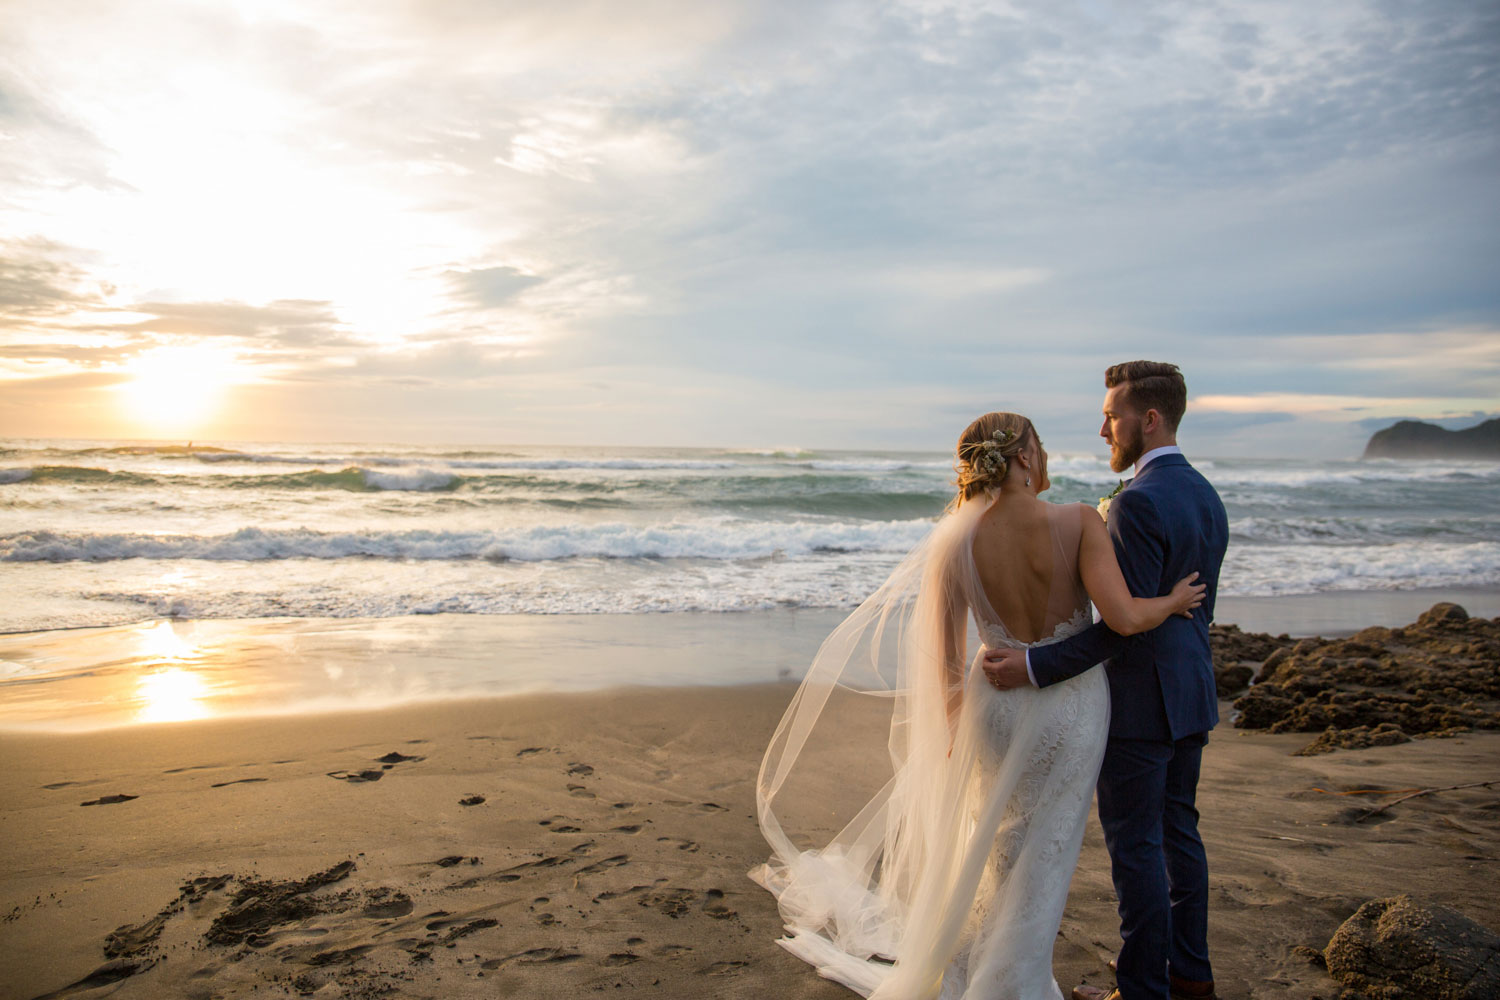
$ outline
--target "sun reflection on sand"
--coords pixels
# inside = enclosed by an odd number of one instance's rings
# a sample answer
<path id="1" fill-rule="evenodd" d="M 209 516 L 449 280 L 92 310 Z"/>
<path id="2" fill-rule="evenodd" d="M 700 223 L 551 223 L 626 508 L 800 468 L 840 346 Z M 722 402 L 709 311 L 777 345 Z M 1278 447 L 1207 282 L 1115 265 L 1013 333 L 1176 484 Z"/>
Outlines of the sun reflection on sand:
<path id="1" fill-rule="evenodd" d="M 137 696 L 143 703 L 136 715 L 137 721 L 148 722 L 183 721 L 208 717 L 212 712 L 203 700 L 208 695 L 208 688 L 201 676 L 183 665 L 196 663 L 199 658 L 198 646 L 182 638 L 170 622 L 162 621 L 139 635 L 141 653 L 148 659 L 161 663 L 162 668 L 141 676 L 137 684 Z"/>
<path id="2" fill-rule="evenodd" d="M 137 720 L 145 722 L 159 722 L 182 721 L 205 718 L 211 713 L 202 700 L 208 691 L 198 674 L 179 668 L 171 668 L 144 676 L 139 680 L 138 693 L 145 703 L 137 713 Z"/>

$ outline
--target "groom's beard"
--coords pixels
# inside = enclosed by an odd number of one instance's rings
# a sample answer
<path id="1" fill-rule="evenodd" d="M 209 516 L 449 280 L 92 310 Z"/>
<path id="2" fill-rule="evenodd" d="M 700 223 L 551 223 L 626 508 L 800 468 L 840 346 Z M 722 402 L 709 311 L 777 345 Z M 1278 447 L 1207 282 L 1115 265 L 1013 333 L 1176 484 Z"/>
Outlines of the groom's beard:
<path id="1" fill-rule="evenodd" d="M 1122 472 L 1136 463 L 1144 452 L 1144 442 L 1138 427 L 1126 441 L 1117 437 L 1111 444 L 1110 465 L 1112 471 L 1118 473 Z"/>

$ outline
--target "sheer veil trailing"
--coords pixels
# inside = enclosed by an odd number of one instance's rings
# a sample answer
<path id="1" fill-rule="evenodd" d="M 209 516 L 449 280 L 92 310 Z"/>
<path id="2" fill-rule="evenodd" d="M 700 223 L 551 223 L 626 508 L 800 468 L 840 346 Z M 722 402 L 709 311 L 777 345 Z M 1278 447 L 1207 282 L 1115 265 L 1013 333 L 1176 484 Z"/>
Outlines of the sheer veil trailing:
<path id="1" fill-rule="evenodd" d="M 985 643 L 1018 645 L 992 617 L 972 557 L 972 538 L 991 498 L 981 495 L 945 515 L 880 588 L 841 624 L 823 644 L 771 740 L 758 776 L 758 818 L 773 857 L 750 875 L 776 896 L 788 934 L 779 943 L 833 979 L 868 997 L 909 999 L 951 994 L 954 964 L 996 968 L 1015 957 L 1006 950 L 1044 939 L 1047 966 L 1057 918 L 1029 913 L 1024 891 L 1006 892 L 994 882 L 992 858 L 1009 825 L 1022 831 L 1007 848 L 1006 869 L 1040 870 L 1063 861 L 1061 895 L 1064 899 L 1078 844 L 1066 842 L 1029 834 L 1034 816 L 1017 816 L 1017 802 L 1044 802 L 1056 780 L 1081 788 L 1084 817 L 1092 782 L 1087 759 L 1054 778 L 1026 748 L 1048 745 L 1044 711 L 1028 711 L 1024 699 L 1047 694 L 1029 688 L 1007 703 L 1007 743 L 1018 752 L 997 750 L 993 734 L 998 698 L 966 651 L 969 612 L 974 611 Z M 1057 639 L 1080 617 L 1080 600 L 1070 547 L 1059 539 L 1047 630 Z M 853 798 L 864 803 L 837 816 L 831 802 Z M 983 891 L 995 898 L 976 915 L 975 900 Z M 976 947 L 987 931 L 978 923 L 1004 930 Z M 867 795 L 850 794 L 851 783 L 868 783 Z M 1038 924 L 1035 936 L 1024 933 L 1028 920 Z"/>

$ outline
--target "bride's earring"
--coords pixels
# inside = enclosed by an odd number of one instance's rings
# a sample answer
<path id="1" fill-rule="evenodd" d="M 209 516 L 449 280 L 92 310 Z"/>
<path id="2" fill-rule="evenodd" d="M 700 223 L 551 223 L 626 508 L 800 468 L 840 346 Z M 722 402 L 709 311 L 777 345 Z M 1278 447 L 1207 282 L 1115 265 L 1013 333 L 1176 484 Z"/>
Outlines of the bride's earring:
<path id="1" fill-rule="evenodd" d="M 1029 488 L 1032 484 L 1031 478 L 1028 476 L 1025 481 L 1025 486 Z"/>

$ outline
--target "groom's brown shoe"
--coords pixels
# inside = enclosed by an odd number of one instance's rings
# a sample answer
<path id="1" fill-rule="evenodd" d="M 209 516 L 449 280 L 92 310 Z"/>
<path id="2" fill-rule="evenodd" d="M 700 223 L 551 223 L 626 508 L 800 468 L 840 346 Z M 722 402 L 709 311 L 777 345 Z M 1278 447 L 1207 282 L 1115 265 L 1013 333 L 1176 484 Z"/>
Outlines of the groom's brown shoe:
<path id="1" fill-rule="evenodd" d="M 1213 981 L 1204 982 L 1188 980 L 1172 975 L 1170 979 L 1170 995 L 1173 1000 L 1217 1000 Z M 1118 973 L 1117 959 L 1110 959 L 1106 964 L 1112 973 Z M 1097 988 L 1084 987 L 1092 991 Z M 1076 989 L 1074 1000 L 1078 1000 Z"/>
<path id="2" fill-rule="evenodd" d="M 1173 1000 L 1217 1000 L 1213 981 L 1196 981 L 1184 979 L 1173 975 L 1170 978 L 1170 995 Z"/>
<path id="3" fill-rule="evenodd" d="M 1071 995 L 1072 1000 L 1121 1000 L 1121 994 L 1117 988 L 1107 990 L 1103 988 L 1084 985 L 1073 988 Z"/>

